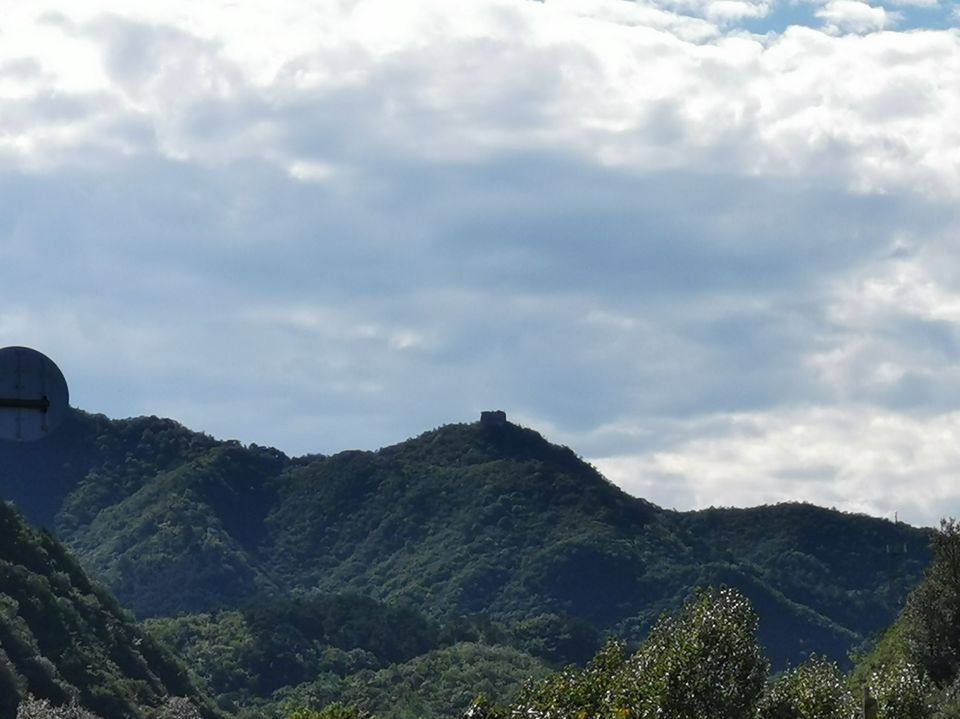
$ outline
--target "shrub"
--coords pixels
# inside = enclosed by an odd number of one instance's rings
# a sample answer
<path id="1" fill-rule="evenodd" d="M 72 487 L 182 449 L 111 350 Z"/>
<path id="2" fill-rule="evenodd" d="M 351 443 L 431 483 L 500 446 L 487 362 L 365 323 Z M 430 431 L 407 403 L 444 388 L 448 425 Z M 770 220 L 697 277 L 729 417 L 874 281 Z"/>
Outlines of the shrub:
<path id="1" fill-rule="evenodd" d="M 887 665 L 872 675 L 870 682 L 870 691 L 877 701 L 880 719 L 928 719 L 933 713 L 928 699 L 931 689 L 922 669 L 911 663 L 902 661 L 897 663 Z"/>
<path id="2" fill-rule="evenodd" d="M 17 712 L 16 719 L 100 719 L 98 716 L 74 703 L 62 706 L 52 706 L 47 699 L 37 699 L 29 696 L 20 702 Z"/>
<path id="3" fill-rule="evenodd" d="M 757 620 L 747 600 L 733 589 L 701 593 L 684 607 L 677 616 L 660 619 L 636 654 L 626 660 L 622 643 L 609 642 L 583 670 L 567 669 L 525 689 L 512 714 L 545 719 L 578 719 L 582 717 L 618 719 L 646 719 L 656 717 L 675 719 L 753 719 L 763 689 L 769 665 L 756 639 Z"/>
<path id="4" fill-rule="evenodd" d="M 859 710 L 858 703 L 846 684 L 836 664 L 814 657 L 803 664 L 786 672 L 772 685 L 761 701 L 758 719 L 857 719 Z"/>

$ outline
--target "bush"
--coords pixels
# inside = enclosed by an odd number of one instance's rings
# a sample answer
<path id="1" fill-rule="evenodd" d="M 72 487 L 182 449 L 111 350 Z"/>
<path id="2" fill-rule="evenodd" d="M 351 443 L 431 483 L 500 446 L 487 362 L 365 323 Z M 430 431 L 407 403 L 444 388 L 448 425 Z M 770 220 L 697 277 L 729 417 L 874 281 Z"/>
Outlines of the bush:
<path id="1" fill-rule="evenodd" d="M 907 653 L 913 663 L 938 686 L 950 685 L 960 670 L 960 526 L 952 519 L 942 521 L 940 531 L 935 534 L 932 542 L 934 557 L 923 582 L 911 595 L 904 613 L 904 637 Z"/>
<path id="2" fill-rule="evenodd" d="M 168 697 L 163 706 L 159 715 L 159 719 L 202 719 L 199 711 L 197 707 L 187 699 L 182 697 Z"/>
<path id="3" fill-rule="evenodd" d="M 877 701 L 880 719 L 927 719 L 932 716 L 933 711 L 928 698 L 931 692 L 931 688 L 921 668 L 911 663 L 903 661 L 885 666 L 871 676 L 870 691 Z"/>
<path id="4" fill-rule="evenodd" d="M 609 715 L 612 698 L 622 693 L 626 662 L 623 643 L 611 639 L 583 670 L 569 668 L 554 674 L 541 682 L 528 684 L 522 691 L 514 715 L 524 714 L 530 717 L 576 717 L 580 716 L 599 717 Z M 478 707 L 476 703 L 471 709 L 479 715 L 488 716 L 497 714 L 488 707 Z"/>
<path id="5" fill-rule="evenodd" d="M 372 717 L 366 713 L 353 706 L 349 706 L 338 703 L 332 703 L 320 710 L 303 709 L 297 710 L 290 714 L 287 719 L 372 719 Z"/>
<path id="6" fill-rule="evenodd" d="M 80 706 L 75 701 L 66 705 L 54 706 L 46 699 L 39 699 L 29 696 L 19 703 L 16 719 L 100 719 L 99 716 Z M 157 715 L 157 719 L 201 719 L 201 715 L 198 709 L 187 699 L 180 697 L 168 697 Z M 352 719 L 337 717 L 325 717 L 325 719 Z"/>
<path id="7" fill-rule="evenodd" d="M 747 719 L 753 716 L 764 687 L 769 665 L 756 638 L 757 618 L 748 600 L 735 590 L 725 588 L 714 592 L 704 592 L 686 605 L 676 617 L 663 619 L 654 626 L 648 638 L 627 666 L 628 680 L 620 709 L 633 714 L 640 708 L 639 716 L 667 716 L 673 719 Z"/>
<path id="8" fill-rule="evenodd" d="M 661 618 L 637 653 L 629 659 L 625 659 L 623 644 L 610 641 L 583 670 L 567 669 L 538 684 L 526 688 L 512 714 L 553 719 L 576 719 L 582 717 L 618 719 L 665 717 L 672 719 L 752 719 L 763 691 L 768 664 L 756 639 L 757 620 L 747 600 L 733 589 L 703 592 L 686 605 L 675 618 Z"/>
<path id="9" fill-rule="evenodd" d="M 20 702 L 17 712 L 16 719 L 100 719 L 98 716 L 74 703 L 58 707 L 52 706 L 47 699 L 36 699 L 30 696 Z"/>
<path id="10" fill-rule="evenodd" d="M 857 719 L 860 706 L 847 686 L 836 664 L 814 657 L 801 665 L 788 671 L 777 680 L 762 699 L 758 715 L 759 719 Z"/>

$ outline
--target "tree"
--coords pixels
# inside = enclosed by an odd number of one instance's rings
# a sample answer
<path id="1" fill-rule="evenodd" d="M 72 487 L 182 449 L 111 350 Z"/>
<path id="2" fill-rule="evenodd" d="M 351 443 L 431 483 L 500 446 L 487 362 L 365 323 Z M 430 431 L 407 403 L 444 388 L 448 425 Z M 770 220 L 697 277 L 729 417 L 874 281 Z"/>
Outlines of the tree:
<path id="1" fill-rule="evenodd" d="M 805 663 L 786 672 L 772 685 L 761 701 L 758 715 L 759 719 L 855 719 L 858 715 L 858 703 L 846 683 L 836 664 L 817 657 L 813 657 Z"/>
<path id="2" fill-rule="evenodd" d="M 932 539 L 934 557 L 923 582 L 910 596 L 903 617 L 903 635 L 907 657 L 937 686 L 946 686 L 956 678 L 960 669 L 960 527 L 954 519 L 941 521 L 940 529 Z"/>
<path id="3" fill-rule="evenodd" d="M 77 704 L 75 700 L 65 705 L 55 706 L 46 699 L 37 699 L 32 696 L 28 696 L 20 702 L 17 710 L 16 719 L 100 719 L 99 716 Z M 182 697 L 167 697 L 157 716 L 157 719 L 202 719 L 198 708 L 187 699 Z M 326 717 L 323 719 L 358 719 L 351 717 Z"/>
<path id="4" fill-rule="evenodd" d="M 764 687 L 769 665 L 756 638 L 757 618 L 748 600 L 736 590 L 724 588 L 717 591 L 703 591 L 684 607 L 677 616 L 660 620 L 627 666 L 628 680 L 618 709 L 630 716 L 649 717 L 669 716 L 674 719 L 747 719 L 753 716 Z"/>
<path id="5" fill-rule="evenodd" d="M 165 702 L 160 712 L 159 719 L 201 719 L 201 714 L 197 707 L 186 698 L 182 697 L 168 697 Z"/>
<path id="6" fill-rule="evenodd" d="M 296 710 L 292 713 L 288 715 L 287 719 L 373 719 L 370 715 L 358 709 L 357 707 L 345 705 L 340 703 L 331 703 L 320 710 L 302 709 Z"/>
<path id="7" fill-rule="evenodd" d="M 611 639 L 582 670 L 570 667 L 554 674 L 540 682 L 527 684 L 522 691 L 517 706 L 512 713 L 516 715 L 522 714 L 532 717 L 555 718 L 560 719 L 580 716 L 599 717 L 610 716 L 612 699 L 623 693 L 622 685 L 625 679 L 626 661 L 623 643 Z M 484 717 L 497 714 L 486 706 L 480 707 L 475 703 L 468 712 Z"/>
<path id="8" fill-rule="evenodd" d="M 878 706 L 878 716 L 882 719 L 928 719 L 933 713 L 932 701 L 930 701 L 931 689 L 922 669 L 909 662 L 902 661 L 886 665 L 872 675 L 870 683 L 870 693 L 876 698 Z"/>
<path id="9" fill-rule="evenodd" d="M 63 706 L 53 706 L 47 699 L 39 699 L 29 696 L 20 702 L 17 711 L 16 719 L 99 719 L 98 716 L 81 707 L 74 702 Z"/>
<path id="10" fill-rule="evenodd" d="M 700 592 L 674 617 L 661 618 L 635 656 L 625 659 L 623 644 L 610 641 L 583 670 L 567 669 L 525 689 L 511 714 L 544 719 L 652 719 L 657 716 L 675 719 L 752 719 L 762 693 L 769 665 L 756 639 L 757 618 L 745 597 L 733 589 Z"/>
<path id="11" fill-rule="evenodd" d="M 880 719 L 960 719 L 960 525 L 953 519 L 941 521 L 940 529 L 932 535 L 933 558 L 922 582 L 911 594 L 904 609 L 895 625 L 882 635 L 871 653 L 862 659 L 853 675 L 853 684 L 867 687 L 876 700 Z"/>

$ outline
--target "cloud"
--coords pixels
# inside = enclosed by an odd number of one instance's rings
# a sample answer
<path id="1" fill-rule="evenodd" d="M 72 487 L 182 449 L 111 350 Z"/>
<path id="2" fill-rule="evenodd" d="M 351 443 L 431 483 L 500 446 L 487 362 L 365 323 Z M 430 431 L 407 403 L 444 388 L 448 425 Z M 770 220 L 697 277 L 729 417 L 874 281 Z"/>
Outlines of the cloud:
<path id="1" fill-rule="evenodd" d="M 960 435 L 960 415 L 955 412 L 924 418 L 914 418 L 856 405 L 843 408 L 801 408 L 784 411 L 718 416 L 684 428 L 691 438 L 672 447 L 640 455 L 591 460 L 609 477 L 632 492 L 671 507 L 739 506 L 790 501 L 804 501 L 893 519 L 895 512 L 902 521 L 932 525 L 960 501 L 955 481 Z"/>
<path id="2" fill-rule="evenodd" d="M 960 178 L 960 38 L 948 30 L 897 32 L 892 12 L 856 3 L 818 5 L 824 26 L 756 33 L 750 24 L 784 11 L 783 3 L 484 0 L 455 8 L 446 2 L 181 3 L 78 2 L 17 5 L 5 19 L 0 50 L 0 252 L 8 301 L 0 311 L 0 335 L 8 344 L 33 344 L 64 365 L 78 405 L 112 414 L 169 414 L 197 428 L 298 453 L 378 446 L 496 406 L 594 458 L 633 490 L 681 507 L 720 501 L 723 482 L 737 504 L 797 496 L 883 513 L 900 501 L 896 481 L 929 471 L 932 483 L 907 510 L 929 522 L 953 456 L 942 448 L 910 455 L 905 447 L 926 429 L 949 434 L 958 408 L 956 202 Z M 858 497 L 867 485 L 850 460 L 827 457 L 848 443 L 869 456 L 897 433 L 889 502 Z M 809 454 L 790 444 L 792 426 L 804 428 Z"/>
<path id="3" fill-rule="evenodd" d="M 903 7 L 908 8 L 941 9 L 941 6 L 939 0 L 892 0 L 892 4 Z"/>
<path id="4" fill-rule="evenodd" d="M 938 261 L 923 255 L 893 256 L 866 267 L 839 284 L 827 310 L 831 328 L 829 345 L 809 356 L 811 367 L 841 399 L 865 400 L 896 410 L 950 411 L 960 399 L 960 375 L 956 369 L 960 355 L 960 289 Z"/>
<path id="5" fill-rule="evenodd" d="M 105 13 L 75 19 L 67 29 L 26 23 L 27 33 L 72 42 L 87 60 L 68 76 L 69 62 L 42 59 L 52 75 L 36 93 L 76 94 L 78 86 L 92 102 L 61 140 L 80 146 L 102 141 L 112 123 L 146 126 L 141 151 L 158 151 L 176 160 L 222 163 L 256 157 L 291 167 L 332 164 L 321 152 L 361 152 L 361 162 L 383 147 L 428 162 L 474 162 L 493 153 L 537 150 L 578 154 L 593 161 L 630 168 L 734 167 L 749 173 L 822 173 L 863 191 L 882 191 L 919 180 L 952 193 L 957 165 L 949 161 L 956 138 L 947 119 L 958 112 L 947 83 L 931 84 L 930 66 L 939 63 L 939 73 L 955 73 L 956 38 L 946 33 L 888 34 L 868 42 L 797 28 L 769 39 L 716 35 L 716 29 L 694 41 L 672 25 L 655 22 L 648 9 L 628 3 L 484 3 L 456 18 L 432 2 L 416 4 L 391 28 L 363 18 L 390 11 L 375 3 L 353 14 L 329 8 L 312 22 L 331 24 L 342 31 L 330 34 L 297 33 L 284 45 L 275 23 L 255 3 L 221 26 L 201 12 L 186 23 L 175 12 L 157 11 L 154 19 Z M 832 3 L 821 11 L 847 29 L 852 17 L 867 5 Z M 636 13 L 634 26 L 606 20 L 605 9 Z M 16 132 L 20 145 L 36 147 L 42 126 Z M 242 42 L 261 20 L 264 25 L 262 45 Z M 316 142 L 340 137 L 346 146 L 318 147 Z"/>
<path id="6" fill-rule="evenodd" d="M 885 29 L 899 17 L 896 13 L 891 13 L 879 6 L 873 6 L 859 0 L 832 0 L 815 12 L 816 15 L 824 20 L 828 31 L 841 32 L 867 33 Z"/>

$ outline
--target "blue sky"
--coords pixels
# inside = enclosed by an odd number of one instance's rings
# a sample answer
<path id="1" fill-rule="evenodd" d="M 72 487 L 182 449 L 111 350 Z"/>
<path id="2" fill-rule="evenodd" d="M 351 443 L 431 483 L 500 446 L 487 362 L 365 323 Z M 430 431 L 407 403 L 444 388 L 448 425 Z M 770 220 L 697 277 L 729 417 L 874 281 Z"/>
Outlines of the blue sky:
<path id="1" fill-rule="evenodd" d="M 160 414 L 223 438 L 274 445 L 291 454 L 383 446 L 494 407 L 576 450 L 631 493 L 677 509 L 799 500 L 927 524 L 960 512 L 960 217 L 960 39 L 956 4 L 926 0 L 881 4 L 844 0 L 660 0 L 283 1 L 130 3 L 111 0 L 0 2 L 0 345 L 32 345 L 57 360 L 70 383 L 74 405 L 115 417 Z"/>

